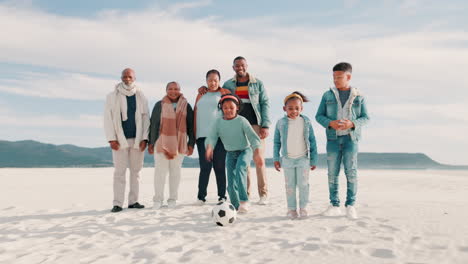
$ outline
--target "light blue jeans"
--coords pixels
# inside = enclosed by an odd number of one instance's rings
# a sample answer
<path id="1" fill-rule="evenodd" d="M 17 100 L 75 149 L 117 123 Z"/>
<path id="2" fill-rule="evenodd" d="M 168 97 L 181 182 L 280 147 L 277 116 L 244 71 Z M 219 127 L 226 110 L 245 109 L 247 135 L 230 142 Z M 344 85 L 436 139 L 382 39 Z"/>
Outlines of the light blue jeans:
<path id="1" fill-rule="evenodd" d="M 347 193 L 345 206 L 354 205 L 356 199 L 357 187 L 357 165 L 358 143 L 357 141 L 353 141 L 349 135 L 344 136 L 338 136 L 336 140 L 327 140 L 327 160 L 328 170 L 329 192 L 330 203 L 334 206 L 340 206 L 340 201 L 338 192 L 339 188 L 339 183 L 338 178 L 340 170 L 341 164 L 343 162 L 345 174 L 347 179 Z"/>
<path id="2" fill-rule="evenodd" d="M 300 190 L 299 191 L 299 208 L 303 209 L 307 206 L 309 199 L 309 175 L 310 169 L 309 160 L 306 156 L 294 159 L 286 157 L 282 157 L 282 162 L 281 167 L 283 168 L 285 177 L 285 186 L 287 201 L 287 206 L 289 210 L 297 210 L 297 206 L 296 189 Z"/>
<path id="3" fill-rule="evenodd" d="M 247 170 L 249 165 L 252 160 L 252 152 L 251 148 L 247 148 L 247 149 L 239 151 L 227 151 L 226 160 L 226 164 L 228 185 L 227 188 L 230 200 L 230 201 L 237 210 L 241 202 L 248 201 L 247 188 Z"/>

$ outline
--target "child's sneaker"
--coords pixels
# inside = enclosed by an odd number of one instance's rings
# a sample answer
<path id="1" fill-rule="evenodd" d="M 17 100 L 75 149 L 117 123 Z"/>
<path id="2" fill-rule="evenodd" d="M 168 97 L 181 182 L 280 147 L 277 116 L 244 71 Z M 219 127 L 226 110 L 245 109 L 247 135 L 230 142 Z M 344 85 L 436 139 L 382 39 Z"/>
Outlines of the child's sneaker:
<path id="1" fill-rule="evenodd" d="M 248 202 L 240 202 L 240 207 L 239 205 L 238 212 L 241 213 L 247 213 L 249 209 L 249 205 Z"/>
<path id="2" fill-rule="evenodd" d="M 201 206 L 205 205 L 205 201 L 201 200 L 197 200 L 194 204 L 194 205 Z"/>
<path id="3" fill-rule="evenodd" d="M 169 201 L 168 199 L 168 208 L 172 208 L 176 207 L 176 200 L 174 200 L 170 199 Z"/>
<path id="4" fill-rule="evenodd" d="M 298 214 L 296 210 L 288 210 L 287 214 L 287 218 L 288 217 L 291 219 L 296 219 L 298 218 Z"/>
<path id="5" fill-rule="evenodd" d="M 346 207 L 347 215 L 348 219 L 354 220 L 358 218 L 356 210 L 354 206 L 348 206 Z"/>
<path id="6" fill-rule="evenodd" d="M 163 206 L 163 202 L 162 201 L 160 202 L 154 202 L 153 208 L 154 210 L 158 210 Z"/>
<path id="7" fill-rule="evenodd" d="M 308 215 L 308 213 L 306 209 L 305 208 L 301 208 L 299 212 L 299 213 L 300 218 L 306 218 Z"/>
<path id="8" fill-rule="evenodd" d="M 327 210 L 322 213 L 323 216 L 327 216 L 332 217 L 341 216 L 342 214 L 340 207 L 331 205 L 327 208 Z"/>
<path id="9" fill-rule="evenodd" d="M 268 204 L 268 200 L 266 195 L 262 196 L 259 198 L 258 204 L 261 205 L 266 205 Z"/>

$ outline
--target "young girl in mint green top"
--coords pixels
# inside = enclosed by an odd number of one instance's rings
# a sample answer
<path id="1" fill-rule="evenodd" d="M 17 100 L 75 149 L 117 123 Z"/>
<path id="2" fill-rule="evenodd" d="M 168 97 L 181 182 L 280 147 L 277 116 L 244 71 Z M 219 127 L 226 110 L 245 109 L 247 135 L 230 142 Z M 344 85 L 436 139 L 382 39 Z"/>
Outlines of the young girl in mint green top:
<path id="1" fill-rule="evenodd" d="M 228 94 L 221 96 L 218 107 L 223 111 L 223 117 L 216 119 L 210 134 L 205 141 L 206 147 L 206 160 L 212 160 L 213 156 L 213 150 L 219 137 L 222 141 L 227 152 L 226 161 L 228 184 L 228 193 L 231 202 L 240 213 L 246 213 L 249 206 L 247 192 L 247 170 L 252 158 L 252 149 L 254 160 L 257 166 L 263 166 L 263 160 L 259 148 L 261 144 L 260 139 L 246 119 L 238 114 L 241 104 L 241 100 L 235 95 Z"/>

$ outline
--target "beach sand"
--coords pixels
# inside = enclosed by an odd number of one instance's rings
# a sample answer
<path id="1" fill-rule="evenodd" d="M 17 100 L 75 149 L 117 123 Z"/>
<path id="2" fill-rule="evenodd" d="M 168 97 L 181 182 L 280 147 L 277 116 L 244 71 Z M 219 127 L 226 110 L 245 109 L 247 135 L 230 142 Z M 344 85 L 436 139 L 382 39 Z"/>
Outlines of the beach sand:
<path id="1" fill-rule="evenodd" d="M 236 222 L 232 226 L 220 227 L 213 223 L 210 212 L 217 199 L 214 174 L 211 176 L 206 206 L 195 206 L 198 176 L 198 169 L 184 169 L 179 192 L 179 200 L 176 208 L 152 209 L 153 183 L 153 168 L 143 168 L 141 176 L 140 202 L 148 207 L 142 210 L 126 209 L 119 213 L 109 213 L 112 206 L 112 168 L 68 168 L 64 169 L 0 169 L 0 263 L 221 263 L 448 263 L 468 263 L 468 171 L 359 170 L 359 183 L 356 207 L 359 215 L 357 220 L 348 220 L 345 216 L 333 218 L 318 215 L 328 206 L 327 174 L 324 168 L 311 172 L 309 218 L 293 221 L 286 217 L 286 202 L 283 174 L 267 168 L 270 192 L 268 206 L 257 205 L 258 195 L 255 188 L 251 196 L 252 205 L 248 214 L 239 214 Z M 340 175 L 340 197 L 343 203 L 345 199 L 345 175 Z"/>

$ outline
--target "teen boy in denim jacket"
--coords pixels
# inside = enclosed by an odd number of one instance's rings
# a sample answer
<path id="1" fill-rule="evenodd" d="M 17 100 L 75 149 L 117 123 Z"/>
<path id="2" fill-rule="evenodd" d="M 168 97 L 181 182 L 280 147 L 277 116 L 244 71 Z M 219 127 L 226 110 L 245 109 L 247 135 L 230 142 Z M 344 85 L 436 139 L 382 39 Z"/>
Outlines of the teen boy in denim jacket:
<path id="1" fill-rule="evenodd" d="M 357 165 L 358 145 L 361 135 L 361 128 L 369 121 L 365 100 L 362 94 L 355 88 L 349 85 L 352 73 L 352 67 L 349 63 L 343 62 L 333 66 L 333 75 L 335 87 L 324 93 L 316 115 L 316 120 L 326 129 L 327 143 L 327 155 L 330 207 L 322 214 L 326 216 L 337 216 L 341 215 L 340 202 L 338 192 L 338 177 L 342 161 L 343 163 L 347 180 L 347 194 L 345 204 L 348 218 L 353 219 L 357 218 L 356 210 L 354 206 L 357 192 Z"/>

